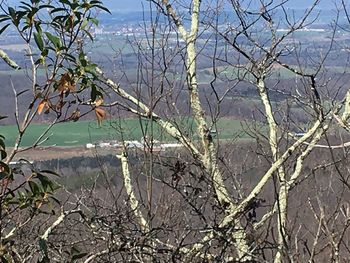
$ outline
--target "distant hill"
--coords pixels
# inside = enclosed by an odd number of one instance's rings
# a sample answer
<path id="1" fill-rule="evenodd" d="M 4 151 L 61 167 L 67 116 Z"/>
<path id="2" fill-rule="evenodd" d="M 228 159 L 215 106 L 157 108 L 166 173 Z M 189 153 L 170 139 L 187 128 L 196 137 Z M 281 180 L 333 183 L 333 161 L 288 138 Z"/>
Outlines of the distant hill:
<path id="1" fill-rule="evenodd" d="M 142 10 L 142 6 L 141 1 L 144 5 L 148 5 L 146 1 L 140 0 L 102 0 L 102 1 L 106 6 L 112 10 L 119 11 L 138 11 Z M 10 5 L 20 5 L 20 1 L 31 2 L 28 0 L 5 0 L 4 2 L 9 4 Z"/>
<path id="2" fill-rule="evenodd" d="M 110 10 L 117 11 L 139 11 L 143 9 L 142 7 L 142 3 L 145 7 L 145 9 L 147 9 L 146 6 L 150 5 L 145 1 L 139 0 L 117 0 L 119 1 L 113 0 L 103 0 L 103 2 Z"/>
<path id="3" fill-rule="evenodd" d="M 142 10 L 142 3 L 143 5 L 146 10 L 149 4 L 147 1 L 143 0 L 119 0 L 117 1 L 113 0 L 103 0 L 106 6 L 113 10 L 119 10 L 138 11 Z M 310 7 L 314 1 L 315 0 L 290 0 L 287 6 L 294 9 L 304 9 Z M 321 0 L 317 7 L 320 9 L 333 9 L 334 7 L 334 1 L 326 0 Z M 259 4 L 260 6 L 260 0 L 255 0 L 258 6 Z M 276 3 L 281 2 L 281 0 L 275 0 Z"/>

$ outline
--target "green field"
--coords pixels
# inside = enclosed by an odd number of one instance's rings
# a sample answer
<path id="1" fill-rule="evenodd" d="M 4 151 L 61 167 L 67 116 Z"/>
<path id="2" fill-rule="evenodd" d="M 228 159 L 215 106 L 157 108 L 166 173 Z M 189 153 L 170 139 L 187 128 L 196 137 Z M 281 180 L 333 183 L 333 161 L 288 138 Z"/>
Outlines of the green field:
<path id="1" fill-rule="evenodd" d="M 83 145 L 103 140 L 140 140 L 144 134 L 150 134 L 150 131 L 153 130 L 154 138 L 161 141 L 170 141 L 174 140 L 164 133 L 161 128 L 155 124 L 151 125 L 151 123 L 144 120 L 134 119 L 123 119 L 125 120 L 106 121 L 100 126 L 94 121 L 84 121 L 64 123 L 55 125 L 46 135 L 50 137 L 42 146 L 49 146 L 53 145 L 62 146 L 72 146 Z M 238 137 L 243 138 L 249 137 L 243 132 L 245 124 L 241 124 L 241 121 L 222 118 L 213 129 L 217 131 L 218 138 L 223 139 L 230 139 Z M 28 146 L 32 145 L 48 126 L 44 124 L 34 124 L 29 127 L 24 136 L 22 141 L 21 146 Z M 0 126 L 0 134 L 4 136 L 7 147 L 13 146 L 15 142 L 17 134 L 17 127 L 12 124 L 7 126 Z M 192 119 L 186 118 L 179 119 L 177 121 L 184 132 L 196 140 L 195 124 Z"/>

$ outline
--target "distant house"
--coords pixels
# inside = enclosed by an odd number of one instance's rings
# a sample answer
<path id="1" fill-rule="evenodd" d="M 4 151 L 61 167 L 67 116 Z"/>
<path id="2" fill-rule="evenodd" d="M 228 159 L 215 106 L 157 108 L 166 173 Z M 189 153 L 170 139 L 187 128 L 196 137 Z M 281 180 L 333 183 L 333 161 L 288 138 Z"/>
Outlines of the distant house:
<path id="1" fill-rule="evenodd" d="M 17 165 L 28 164 L 32 164 L 35 162 L 31 161 L 20 160 L 18 161 L 12 161 L 8 164 L 11 165 Z"/>
<path id="2" fill-rule="evenodd" d="M 100 148 L 119 148 L 124 146 L 129 149 L 137 149 L 148 150 L 147 139 L 143 138 L 142 137 L 141 141 L 134 140 L 126 141 L 124 143 L 116 141 L 117 140 L 109 141 L 101 141 L 97 143 L 93 144 L 94 143 L 88 143 L 85 145 L 86 149 L 92 149 L 97 147 Z M 154 140 L 152 146 L 152 150 L 155 151 L 163 151 L 168 148 L 176 148 L 181 147 L 184 145 L 177 143 L 162 143 L 156 140 Z"/>
<path id="3" fill-rule="evenodd" d="M 111 147 L 111 143 L 109 142 L 100 142 L 100 144 L 99 142 L 97 146 L 101 148 L 104 148 Z"/>
<path id="4" fill-rule="evenodd" d="M 90 149 L 95 148 L 95 144 L 89 143 L 87 143 L 86 146 L 87 149 Z"/>
<path id="5" fill-rule="evenodd" d="M 296 137 L 301 137 L 305 135 L 305 132 L 295 132 L 294 135 Z"/>
<path id="6" fill-rule="evenodd" d="M 142 149 L 144 148 L 144 144 L 138 141 L 134 140 L 135 141 L 125 141 L 126 148 L 135 148 Z"/>
<path id="7" fill-rule="evenodd" d="M 164 143 L 166 144 L 162 144 L 159 146 L 163 149 L 170 148 L 174 148 L 183 147 L 183 145 L 178 143 Z"/>

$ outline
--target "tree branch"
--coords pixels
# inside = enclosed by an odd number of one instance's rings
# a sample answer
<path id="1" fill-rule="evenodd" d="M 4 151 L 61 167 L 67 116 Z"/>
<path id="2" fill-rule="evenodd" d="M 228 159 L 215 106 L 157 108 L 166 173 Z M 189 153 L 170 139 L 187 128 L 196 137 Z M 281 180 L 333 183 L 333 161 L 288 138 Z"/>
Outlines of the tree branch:
<path id="1" fill-rule="evenodd" d="M 1 49 L 0 50 L 0 58 L 2 58 L 5 62 L 7 64 L 12 68 L 17 70 L 21 69 L 19 65 L 13 60 L 9 57 L 7 53 Z"/>

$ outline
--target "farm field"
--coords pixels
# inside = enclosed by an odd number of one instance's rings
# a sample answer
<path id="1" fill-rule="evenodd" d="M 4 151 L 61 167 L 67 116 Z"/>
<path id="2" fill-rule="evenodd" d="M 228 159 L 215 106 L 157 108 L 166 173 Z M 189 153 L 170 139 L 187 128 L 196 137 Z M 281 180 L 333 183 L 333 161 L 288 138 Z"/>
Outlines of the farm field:
<path id="1" fill-rule="evenodd" d="M 56 124 L 45 136 L 49 138 L 40 146 L 79 146 L 104 140 L 140 140 L 145 134 L 150 134 L 150 130 L 153 129 L 154 139 L 161 141 L 172 141 L 172 138 L 164 134 L 161 128 L 154 124 L 152 128 L 150 122 L 144 120 L 134 119 L 129 119 L 106 121 L 100 126 L 95 120 L 91 121 L 84 121 Z M 244 131 L 247 124 L 238 120 L 234 120 L 227 118 L 222 118 L 212 129 L 217 136 L 221 139 L 250 138 Z M 27 130 L 22 140 L 21 147 L 31 146 L 49 125 L 46 124 L 33 124 Z M 7 147 L 13 147 L 18 133 L 16 125 L 0 126 L 1 134 L 5 136 L 5 140 Z M 188 118 L 184 118 L 177 120 L 183 128 L 184 132 L 196 140 L 194 121 Z"/>

